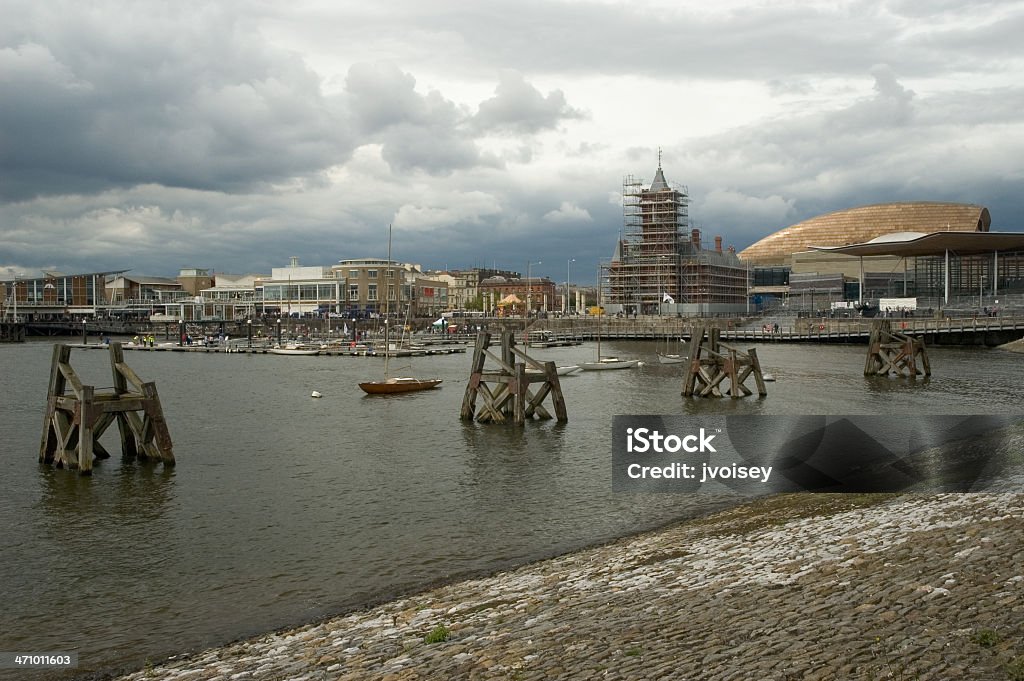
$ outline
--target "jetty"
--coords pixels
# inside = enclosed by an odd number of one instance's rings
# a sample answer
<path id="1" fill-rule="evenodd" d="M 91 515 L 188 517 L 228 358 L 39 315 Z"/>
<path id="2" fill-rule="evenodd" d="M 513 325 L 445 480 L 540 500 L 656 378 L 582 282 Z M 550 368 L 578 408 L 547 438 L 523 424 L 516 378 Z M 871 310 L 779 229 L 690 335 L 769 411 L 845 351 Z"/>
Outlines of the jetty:
<path id="1" fill-rule="evenodd" d="M 635 319 L 607 317 L 600 331 L 602 340 L 663 340 L 667 338 L 689 341 L 697 327 L 714 327 L 719 329 L 719 340 L 727 342 L 865 344 L 869 341 L 873 322 L 879 318 L 824 318 L 816 317 L 790 318 L 776 330 L 774 325 L 765 324 L 763 318 L 694 318 L 640 317 Z M 1024 316 L 972 317 L 933 317 L 887 318 L 893 331 L 922 338 L 929 345 L 998 346 L 1024 337 Z M 597 317 L 538 320 L 530 329 L 548 329 L 555 333 L 565 333 L 584 340 L 594 340 L 597 334 Z"/>
<path id="2" fill-rule="evenodd" d="M 111 343 L 108 348 L 114 386 L 109 389 L 97 389 L 93 386 L 83 384 L 70 362 L 71 346 L 54 344 L 48 389 L 47 402 L 39 453 L 39 462 L 77 470 L 83 475 L 91 475 L 94 459 L 108 459 L 110 455 L 99 440 L 109 426 L 116 423 L 120 432 L 122 454 L 126 459 L 159 460 L 166 466 L 173 466 L 175 462 L 172 444 L 155 382 L 144 382 L 125 362 L 120 343 Z"/>

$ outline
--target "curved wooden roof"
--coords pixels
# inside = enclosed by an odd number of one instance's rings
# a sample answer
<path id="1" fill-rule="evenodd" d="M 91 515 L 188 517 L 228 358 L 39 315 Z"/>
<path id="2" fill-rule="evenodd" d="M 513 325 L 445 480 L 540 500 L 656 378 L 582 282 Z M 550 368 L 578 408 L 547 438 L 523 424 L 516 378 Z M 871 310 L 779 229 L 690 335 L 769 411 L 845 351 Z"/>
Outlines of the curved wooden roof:
<path id="1" fill-rule="evenodd" d="M 785 228 L 762 239 L 739 253 L 740 259 L 755 265 L 787 265 L 791 254 L 809 250 L 813 246 L 842 246 L 862 243 L 883 235 L 895 232 L 916 232 L 929 233 L 941 231 L 972 232 L 988 232 L 991 222 L 989 210 L 981 205 L 941 202 L 903 202 L 869 205 L 825 214 Z"/>

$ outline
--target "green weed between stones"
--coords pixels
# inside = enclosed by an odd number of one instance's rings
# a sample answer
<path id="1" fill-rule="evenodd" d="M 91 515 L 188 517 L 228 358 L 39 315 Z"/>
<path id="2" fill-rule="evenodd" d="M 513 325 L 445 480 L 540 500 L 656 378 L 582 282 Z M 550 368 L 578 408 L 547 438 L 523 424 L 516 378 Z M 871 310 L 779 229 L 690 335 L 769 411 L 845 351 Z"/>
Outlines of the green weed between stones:
<path id="1" fill-rule="evenodd" d="M 450 631 L 444 624 L 439 624 L 425 636 L 424 641 L 427 644 L 433 644 L 447 641 L 450 637 Z"/>
<path id="2" fill-rule="evenodd" d="M 988 648 L 994 646 L 1001 640 L 1001 636 L 993 629 L 984 628 L 977 631 L 972 635 L 971 640 L 975 643 L 982 647 Z"/>
<path id="3" fill-rule="evenodd" d="M 1006 670 L 1008 677 L 1012 681 L 1024 681 L 1024 656 L 1018 656 L 1006 664 Z"/>

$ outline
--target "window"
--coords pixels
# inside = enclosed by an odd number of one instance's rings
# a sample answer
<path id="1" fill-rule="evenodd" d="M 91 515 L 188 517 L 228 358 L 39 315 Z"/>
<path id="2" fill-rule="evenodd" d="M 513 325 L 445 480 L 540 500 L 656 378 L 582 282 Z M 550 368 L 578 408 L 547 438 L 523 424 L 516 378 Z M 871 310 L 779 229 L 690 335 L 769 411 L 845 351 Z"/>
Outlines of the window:
<path id="1" fill-rule="evenodd" d="M 360 276 L 360 270 L 356 269 L 350 269 L 348 273 L 348 277 L 354 279 L 358 279 Z"/>
<path id="2" fill-rule="evenodd" d="M 377 279 L 378 277 L 378 271 L 374 269 L 371 269 L 367 270 L 367 277 L 370 279 Z"/>
<path id="3" fill-rule="evenodd" d="M 377 301 L 377 284 L 369 284 L 368 286 L 368 290 L 367 301 Z"/>
<path id="4" fill-rule="evenodd" d="M 359 299 L 359 288 L 358 284 L 351 284 L 349 287 L 348 300 L 355 301 Z"/>

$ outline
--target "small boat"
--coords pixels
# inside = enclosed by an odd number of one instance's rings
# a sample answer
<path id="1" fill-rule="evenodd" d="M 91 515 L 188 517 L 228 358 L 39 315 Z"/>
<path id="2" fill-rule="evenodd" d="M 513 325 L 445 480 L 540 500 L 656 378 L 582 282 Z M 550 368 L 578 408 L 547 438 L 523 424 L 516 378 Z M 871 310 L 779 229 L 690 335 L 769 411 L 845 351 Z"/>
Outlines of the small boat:
<path id="1" fill-rule="evenodd" d="M 763 380 L 767 382 L 772 382 L 776 380 L 773 374 L 769 373 L 764 373 L 762 377 Z"/>
<path id="2" fill-rule="evenodd" d="M 274 347 L 269 349 L 269 352 L 273 354 L 284 355 L 303 355 L 301 356 L 318 355 L 320 352 L 320 348 L 316 347 L 317 348 L 293 344 L 289 344 L 283 347 Z"/>
<path id="3" fill-rule="evenodd" d="M 586 362 L 581 364 L 580 368 L 585 371 L 600 370 L 627 369 L 639 366 L 639 360 L 633 359 L 621 359 L 614 357 L 605 357 L 593 362 Z"/>
<path id="4" fill-rule="evenodd" d="M 411 377 L 393 377 L 378 381 L 359 382 L 359 387 L 368 394 L 390 394 L 420 391 L 435 388 L 441 383 L 443 379 L 419 379 Z"/>
<path id="5" fill-rule="evenodd" d="M 389 373 L 389 359 L 393 356 L 398 356 L 397 345 L 393 348 L 390 339 L 390 295 L 385 300 L 384 340 L 382 353 L 384 357 L 384 374 L 383 379 L 360 382 L 359 386 L 366 394 L 373 395 L 395 394 L 421 391 L 435 388 L 443 381 L 439 378 L 422 379 L 413 377 L 392 377 Z M 387 258 L 388 268 L 392 266 L 391 255 L 391 228 L 389 224 Z M 409 324 L 408 317 L 403 330 L 403 335 Z M 411 351 L 404 351 L 409 355 L 415 354 Z M 386 276 L 390 276 L 391 270 L 389 269 Z"/>
<path id="6" fill-rule="evenodd" d="M 323 394 L 318 391 L 314 390 L 313 392 L 312 390 L 311 397 L 314 398 L 321 398 Z"/>
<path id="7" fill-rule="evenodd" d="M 556 374 L 560 376 L 566 376 L 573 375 L 582 371 L 582 367 L 579 365 L 564 365 L 556 367 Z M 526 368 L 527 373 L 537 374 L 542 373 L 541 369 Z"/>
<path id="8" fill-rule="evenodd" d="M 660 351 L 657 352 L 659 363 L 664 364 L 677 364 L 684 363 L 688 358 L 687 356 L 679 352 L 674 353 L 670 351 L 669 342 L 667 336 L 664 352 Z M 682 337 L 679 342 L 683 342 Z"/>
<path id="9" fill-rule="evenodd" d="M 601 370 L 624 369 L 633 368 L 641 365 L 640 361 L 636 359 L 620 359 L 616 357 L 602 357 L 601 352 L 601 328 L 603 321 L 603 306 L 601 304 L 601 290 L 600 286 L 601 276 L 601 271 L 599 266 L 598 275 L 598 307 L 602 312 L 599 312 L 596 337 L 596 361 L 590 362 L 584 362 L 579 365 L 582 370 L 588 371 Z"/>
<path id="10" fill-rule="evenodd" d="M 658 352 L 658 359 L 660 364 L 677 364 L 686 362 L 686 357 L 678 354 L 665 354 Z"/>

